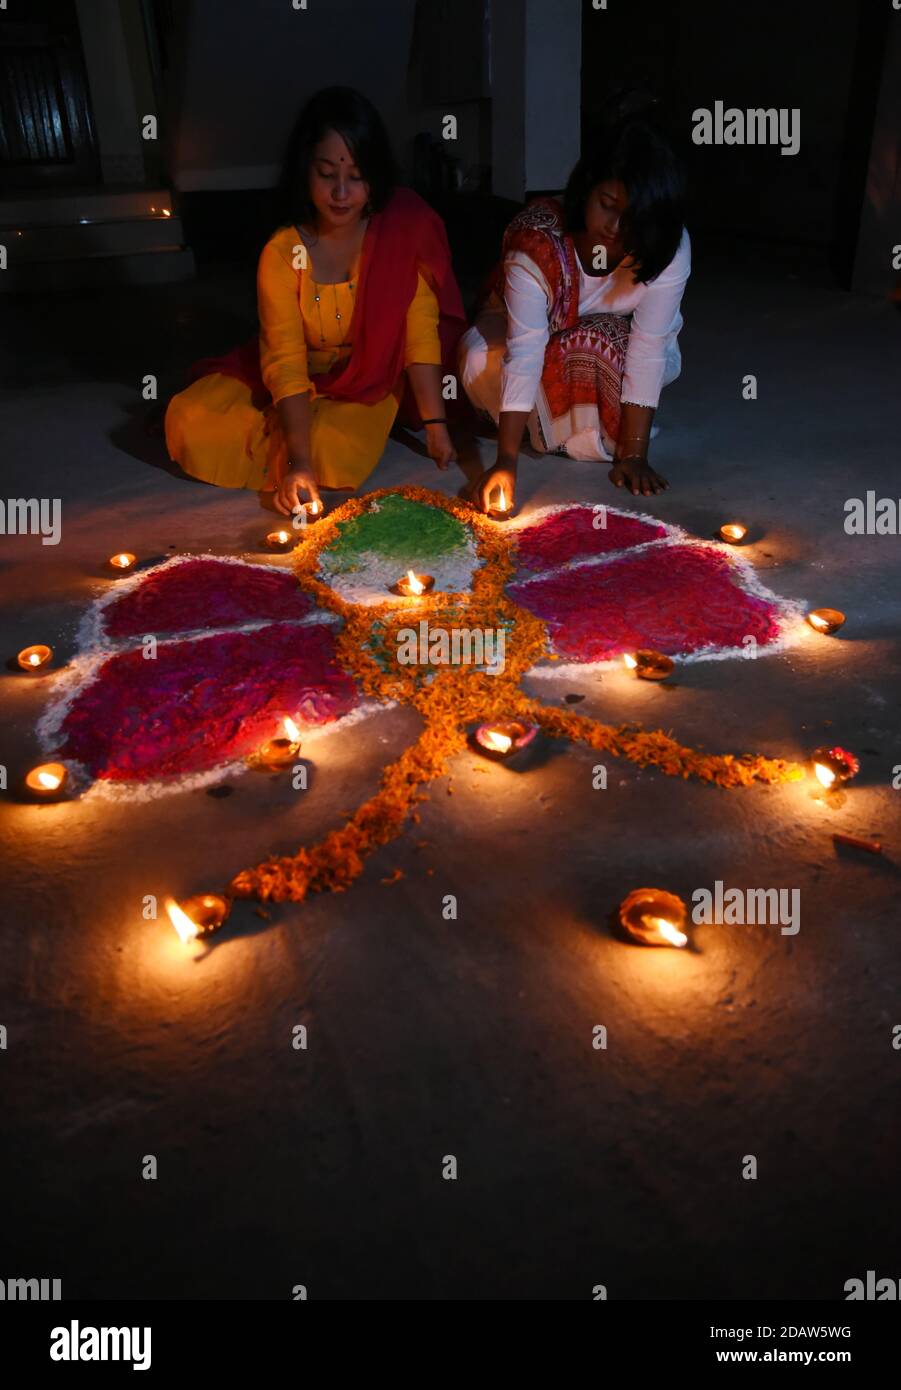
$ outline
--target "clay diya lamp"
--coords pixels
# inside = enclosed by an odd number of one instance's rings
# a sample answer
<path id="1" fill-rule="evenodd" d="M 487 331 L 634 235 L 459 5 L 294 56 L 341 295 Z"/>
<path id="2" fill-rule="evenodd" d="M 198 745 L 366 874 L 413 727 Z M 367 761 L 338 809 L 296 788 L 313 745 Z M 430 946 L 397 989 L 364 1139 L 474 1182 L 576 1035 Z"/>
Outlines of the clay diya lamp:
<path id="1" fill-rule="evenodd" d="M 643 945 L 682 948 L 688 944 L 688 936 L 685 930 L 687 919 L 686 903 L 676 895 L 658 888 L 641 888 L 631 891 L 622 901 L 619 908 L 619 923 L 630 938 Z"/>
<path id="2" fill-rule="evenodd" d="M 497 488 L 498 500 L 496 504 L 491 504 L 489 499 L 489 508 L 488 515 L 490 519 L 498 521 L 505 521 L 509 519 L 512 514 L 512 505 L 507 499 L 504 487 L 502 485 Z"/>
<path id="3" fill-rule="evenodd" d="M 737 522 L 732 522 L 722 525 L 719 529 L 719 535 L 721 540 L 730 544 L 739 544 L 745 539 L 748 529 L 744 524 Z"/>
<path id="4" fill-rule="evenodd" d="M 281 771 L 293 764 L 301 748 L 300 730 L 291 718 L 286 717 L 283 722 L 284 734 L 268 740 L 261 747 L 254 761 L 262 770 Z"/>
<path id="5" fill-rule="evenodd" d="M 278 552 L 290 549 L 297 543 L 293 532 L 285 529 L 280 529 L 268 533 L 264 540 L 265 546 L 270 550 Z"/>
<path id="6" fill-rule="evenodd" d="M 434 577 L 426 574 L 416 574 L 412 570 L 408 570 L 407 574 L 398 580 L 391 588 L 392 593 L 405 597 L 412 597 L 416 598 L 430 592 L 434 587 Z"/>
<path id="7" fill-rule="evenodd" d="M 810 759 L 813 771 L 820 784 L 828 790 L 832 790 L 854 777 L 859 772 L 859 761 L 854 755 L 838 746 L 822 747 L 814 751 Z"/>
<path id="8" fill-rule="evenodd" d="M 504 761 L 514 757 L 532 744 L 538 732 L 538 726 L 519 720 L 504 720 L 478 725 L 472 736 L 472 743 L 476 750 L 484 756 L 497 761 Z"/>
<path id="9" fill-rule="evenodd" d="M 17 655 L 17 665 L 26 672 L 37 672 L 46 667 L 51 663 L 53 656 L 53 648 L 43 644 L 35 644 L 22 649 Z"/>
<path id="10" fill-rule="evenodd" d="M 25 786 L 34 798 L 47 801 L 59 799 L 64 793 L 68 779 L 68 770 L 64 764 L 56 762 L 35 766 L 25 776 Z"/>
<path id="11" fill-rule="evenodd" d="M 626 667 L 634 672 L 636 678 L 653 681 L 665 680 L 674 671 L 674 663 L 672 659 L 664 654 L 651 649 L 642 649 L 633 653 L 624 653 L 623 659 Z"/>
<path id="12" fill-rule="evenodd" d="M 107 564 L 110 569 L 118 573 L 128 572 L 129 570 L 133 569 L 136 563 L 136 558 L 135 554 L 128 552 L 118 552 L 108 559 Z"/>
<path id="13" fill-rule="evenodd" d="M 828 608 L 822 608 L 808 612 L 806 616 L 807 623 L 816 631 L 825 635 L 830 635 L 837 631 L 845 622 L 845 614 L 839 610 Z"/>
<path id="14" fill-rule="evenodd" d="M 222 895 L 207 893 L 192 896 L 178 903 L 169 898 L 164 905 L 173 927 L 183 942 L 187 943 L 198 937 L 210 935 L 221 927 L 229 915 L 231 908 L 231 901 Z"/>

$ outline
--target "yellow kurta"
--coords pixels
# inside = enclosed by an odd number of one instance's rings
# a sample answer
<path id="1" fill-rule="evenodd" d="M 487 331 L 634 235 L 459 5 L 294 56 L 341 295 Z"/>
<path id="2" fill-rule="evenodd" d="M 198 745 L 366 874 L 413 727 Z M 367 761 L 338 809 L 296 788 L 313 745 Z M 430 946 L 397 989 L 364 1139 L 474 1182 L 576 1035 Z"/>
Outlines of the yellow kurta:
<path id="1" fill-rule="evenodd" d="M 257 277 L 261 372 L 274 404 L 262 412 L 253 405 L 250 388 L 238 379 L 217 372 L 201 378 L 170 401 L 165 420 L 168 453 L 188 474 L 220 486 L 265 489 L 274 488 L 288 463 L 286 446 L 274 405 L 284 397 L 311 392 L 311 464 L 321 487 L 354 488 L 364 481 L 380 459 L 399 406 L 403 383 L 374 405 L 334 400 L 316 394 L 316 377 L 350 354 L 355 330 L 354 313 L 359 256 L 346 283 L 318 284 L 310 271 L 294 268 L 295 250 L 300 244 L 298 232 L 291 226 L 274 234 L 261 253 Z M 437 298 L 420 273 L 417 290 L 407 312 L 405 363 L 441 363 Z"/>

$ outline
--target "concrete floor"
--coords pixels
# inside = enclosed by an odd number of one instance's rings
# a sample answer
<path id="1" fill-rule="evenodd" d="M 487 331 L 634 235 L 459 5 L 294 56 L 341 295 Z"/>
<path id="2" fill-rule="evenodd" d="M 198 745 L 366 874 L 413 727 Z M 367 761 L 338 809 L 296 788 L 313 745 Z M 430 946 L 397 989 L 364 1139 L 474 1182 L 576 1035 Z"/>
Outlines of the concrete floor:
<path id="1" fill-rule="evenodd" d="M 194 962 L 166 926 L 142 920 L 142 896 L 215 887 L 267 853 L 314 840 L 375 787 L 380 769 L 414 735 L 415 715 L 396 709 L 321 743 L 312 791 L 300 798 L 281 781 L 245 775 L 219 798 L 200 791 L 146 804 L 21 805 L 8 796 L 0 811 L 7 872 L 2 929 L 4 1274 L 62 1277 L 64 1297 L 286 1299 L 298 1283 L 315 1299 L 589 1299 L 597 1283 L 613 1298 L 842 1298 L 846 1278 L 900 1274 L 898 1165 L 900 1059 L 891 1032 L 901 1021 L 901 828 L 891 770 L 901 762 L 898 536 L 845 536 L 843 502 L 854 495 L 898 496 L 898 312 L 813 283 L 700 259 L 685 302 L 684 377 L 665 394 L 654 458 L 673 488 L 642 507 L 703 535 L 736 516 L 753 528 L 747 554 L 778 593 L 849 613 L 841 638 L 816 638 L 766 660 L 693 664 L 666 688 L 613 677 L 541 686 L 549 700 L 583 692 L 582 711 L 667 728 L 688 745 L 798 757 L 833 739 L 861 754 L 862 774 L 833 808 L 804 785 L 726 792 L 610 762 L 608 790 L 593 791 L 589 751 L 556 744 L 529 774 L 457 760 L 451 798 L 439 782 L 415 830 L 375 855 L 352 891 L 274 910 L 268 923 L 240 904 L 219 946 Z M 230 345 L 249 306 L 246 281 L 210 278 L 188 287 L 11 305 L 17 346 L 0 403 L 8 495 L 63 497 L 63 543 L 55 550 L 30 537 L 3 538 L 2 642 L 10 655 L 29 640 L 49 640 L 66 659 L 102 558 L 123 545 L 143 555 L 252 551 L 263 527 L 256 499 L 170 477 L 139 425 L 141 377 L 153 371 L 169 382 L 190 357 Z M 700 927 L 694 953 L 631 948 L 610 934 L 609 914 L 628 888 L 652 882 L 688 896 L 718 879 L 737 887 L 798 887 L 802 930 L 792 938 L 769 926 Z M 525 460 L 520 508 L 569 498 L 628 504 L 592 465 Z M 36 757 L 34 730 L 48 685 L 5 674 L 3 759 L 13 780 Z M 461 483 L 393 440 L 372 485 L 424 482 L 449 492 Z M 831 833 L 884 837 L 881 859 L 834 849 Z M 459 920 L 443 920 L 444 894 L 459 895 Z M 745 374 L 758 376 L 759 400 L 741 399 Z M 744 1155 L 757 1156 L 759 1179 L 742 1180 Z M 144 1155 L 157 1156 L 158 1180 L 142 1180 Z M 296 1024 L 308 1027 L 308 1050 L 291 1048 Z M 607 1051 L 591 1047 L 595 1024 L 608 1028 Z M 448 1154 L 460 1165 L 456 1182 L 441 1177 Z"/>

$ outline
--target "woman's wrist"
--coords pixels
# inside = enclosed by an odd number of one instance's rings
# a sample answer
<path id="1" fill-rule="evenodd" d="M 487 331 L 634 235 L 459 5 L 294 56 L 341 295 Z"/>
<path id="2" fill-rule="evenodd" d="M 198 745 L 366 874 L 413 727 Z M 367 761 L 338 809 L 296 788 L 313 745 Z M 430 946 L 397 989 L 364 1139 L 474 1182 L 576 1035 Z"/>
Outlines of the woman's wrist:
<path id="1" fill-rule="evenodd" d="M 495 467 L 507 469 L 515 473 L 518 465 L 518 455 L 504 452 L 499 450 L 496 458 Z"/>

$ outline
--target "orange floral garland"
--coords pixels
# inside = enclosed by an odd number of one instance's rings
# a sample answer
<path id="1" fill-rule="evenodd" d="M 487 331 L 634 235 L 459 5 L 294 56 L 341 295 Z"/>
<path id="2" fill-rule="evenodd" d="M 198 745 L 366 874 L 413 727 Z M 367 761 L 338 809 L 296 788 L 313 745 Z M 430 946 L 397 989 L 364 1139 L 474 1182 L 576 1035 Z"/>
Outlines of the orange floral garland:
<path id="1" fill-rule="evenodd" d="M 302 901 L 308 891 L 344 891 L 362 872 L 368 855 L 400 834 L 415 805 L 427 797 L 427 785 L 447 772 L 449 759 L 466 746 L 466 725 L 518 716 L 539 725 L 549 736 L 567 739 L 673 776 L 694 777 L 724 788 L 795 781 L 805 775 L 802 764 L 754 755 L 705 754 L 684 746 L 660 730 L 648 732 L 633 724 L 606 725 L 572 711 L 547 706 L 519 689 L 521 676 L 543 657 L 554 660 L 543 621 L 515 605 L 503 591 L 513 574 L 513 548 L 501 524 L 491 522 L 466 503 L 415 486 L 380 490 L 347 501 L 309 529 L 292 555 L 299 584 L 323 607 L 341 616 L 344 625 L 336 641 L 338 661 L 369 697 L 412 704 L 425 722 L 418 739 L 382 772 L 378 791 L 338 828 L 309 848 L 301 847 L 292 855 L 276 856 L 237 874 L 229 887 L 232 895 L 276 901 Z M 504 672 L 495 676 L 460 666 L 440 670 L 427 683 L 416 669 L 398 663 L 396 633 L 410 623 L 410 608 L 393 602 L 370 606 L 350 604 L 316 576 L 321 551 L 337 536 L 337 527 L 367 511 L 373 499 L 398 494 L 410 500 L 442 508 L 473 529 L 479 562 L 468 593 L 423 595 L 417 602 L 416 615 L 451 629 L 465 607 L 467 626 L 482 629 L 509 625 Z M 376 624 L 382 633 L 381 664 L 367 647 Z"/>

